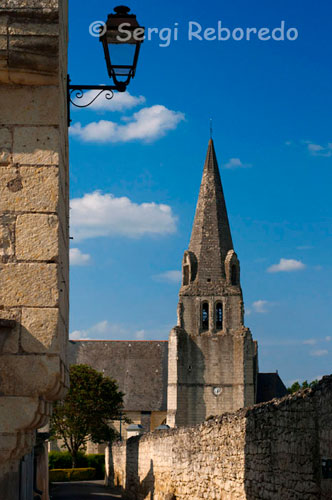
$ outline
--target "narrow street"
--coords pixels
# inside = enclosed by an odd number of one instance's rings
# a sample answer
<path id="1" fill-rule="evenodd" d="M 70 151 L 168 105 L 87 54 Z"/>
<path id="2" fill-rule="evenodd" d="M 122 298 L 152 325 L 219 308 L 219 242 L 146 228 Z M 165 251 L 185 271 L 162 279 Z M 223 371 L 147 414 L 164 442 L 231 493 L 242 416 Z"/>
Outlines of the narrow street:
<path id="1" fill-rule="evenodd" d="M 111 500 L 117 500 L 122 499 L 121 494 L 115 490 L 104 486 L 104 482 L 101 480 L 99 481 L 92 481 L 70 482 L 52 483 L 50 490 L 50 500 L 100 500 L 104 499 Z"/>

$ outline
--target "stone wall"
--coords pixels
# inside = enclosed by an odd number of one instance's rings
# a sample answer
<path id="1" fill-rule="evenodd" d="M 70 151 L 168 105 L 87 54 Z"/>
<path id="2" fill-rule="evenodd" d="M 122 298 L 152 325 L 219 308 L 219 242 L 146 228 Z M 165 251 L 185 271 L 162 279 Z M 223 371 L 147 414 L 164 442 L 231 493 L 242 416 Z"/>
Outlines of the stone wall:
<path id="1" fill-rule="evenodd" d="M 315 389 L 302 391 L 297 394 L 211 419 L 197 426 L 160 431 L 129 439 L 126 443 L 116 443 L 108 453 L 108 482 L 122 486 L 128 499 L 181 500 L 196 500 L 200 499 L 217 500 L 308 500 L 332 498 L 332 479 L 324 479 L 322 473 L 322 459 L 332 459 L 332 376 L 324 378 Z"/>
<path id="2" fill-rule="evenodd" d="M 236 332 L 227 331 L 217 335 L 207 332 L 197 336 L 188 335 L 186 331 L 176 326 L 171 332 L 169 338 L 168 418 L 167 422 L 170 427 L 185 425 L 195 425 L 212 415 L 230 412 L 255 403 L 254 371 L 255 347 L 250 331 L 244 327 Z"/>
<path id="3" fill-rule="evenodd" d="M 69 207 L 68 180 L 68 136 L 66 98 L 67 52 L 67 0 L 2 0 L 0 6 L 0 465 L 0 490 L 5 492 L 3 499 L 16 500 L 19 486 L 17 475 L 20 459 L 31 452 L 34 442 L 36 429 L 44 425 L 50 413 L 52 401 L 63 397 L 68 380 L 66 364 L 66 348 L 68 340 L 68 229 Z"/>

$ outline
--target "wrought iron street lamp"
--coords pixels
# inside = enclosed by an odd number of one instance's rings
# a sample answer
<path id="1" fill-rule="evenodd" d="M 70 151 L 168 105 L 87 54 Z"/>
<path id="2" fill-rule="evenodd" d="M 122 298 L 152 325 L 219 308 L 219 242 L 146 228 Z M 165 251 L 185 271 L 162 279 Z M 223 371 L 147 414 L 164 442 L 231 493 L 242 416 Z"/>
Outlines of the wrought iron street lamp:
<path id="1" fill-rule="evenodd" d="M 135 15 L 130 13 L 130 9 L 125 6 L 119 6 L 114 8 L 114 13 L 110 14 L 105 24 L 100 26 L 100 34 L 99 39 L 103 46 L 106 63 L 109 77 L 113 80 L 114 85 L 71 85 L 69 75 L 68 78 L 68 124 L 70 127 L 70 103 L 79 108 L 85 108 L 89 106 L 103 93 L 107 100 L 113 99 L 114 91 L 125 92 L 127 87 L 131 80 L 135 75 L 141 43 L 144 41 L 144 28 L 139 25 Z M 82 99 L 84 95 L 84 90 L 95 90 L 99 91 L 90 102 L 82 104 L 77 103 L 77 99 Z"/>

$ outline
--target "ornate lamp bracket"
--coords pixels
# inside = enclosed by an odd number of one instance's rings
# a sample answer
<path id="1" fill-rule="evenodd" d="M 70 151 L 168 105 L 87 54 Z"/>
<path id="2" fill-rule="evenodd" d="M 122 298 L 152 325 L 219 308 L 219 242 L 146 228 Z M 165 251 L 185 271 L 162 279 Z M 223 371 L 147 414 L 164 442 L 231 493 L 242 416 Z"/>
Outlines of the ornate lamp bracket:
<path id="1" fill-rule="evenodd" d="M 103 94 L 104 94 L 105 99 L 110 100 L 114 97 L 114 90 L 120 92 L 124 92 L 126 89 L 126 85 L 121 83 L 121 82 L 117 85 L 71 85 L 69 76 L 68 74 L 67 81 L 67 105 L 68 127 L 70 127 L 71 120 L 70 115 L 70 103 L 76 107 L 81 108 L 87 108 L 94 102 Z M 85 96 L 85 92 L 90 90 L 95 90 L 99 91 L 88 103 L 80 104 L 77 101 L 77 99 L 81 99 Z"/>

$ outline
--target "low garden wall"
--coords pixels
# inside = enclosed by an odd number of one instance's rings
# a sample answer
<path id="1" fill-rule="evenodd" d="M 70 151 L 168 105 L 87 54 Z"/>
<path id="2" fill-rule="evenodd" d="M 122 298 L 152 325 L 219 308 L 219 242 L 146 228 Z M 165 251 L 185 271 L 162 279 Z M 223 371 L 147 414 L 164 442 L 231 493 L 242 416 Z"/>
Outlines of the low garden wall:
<path id="1" fill-rule="evenodd" d="M 308 389 L 286 397 L 211 419 L 197 426 L 159 431 L 132 438 L 122 443 L 116 443 L 106 453 L 106 471 L 108 483 L 121 486 L 126 497 L 131 500 L 151 499 L 156 500 L 196 500 L 200 499 L 217 500 L 307 500 L 332 499 L 332 376 L 326 377 L 313 389 Z"/>

